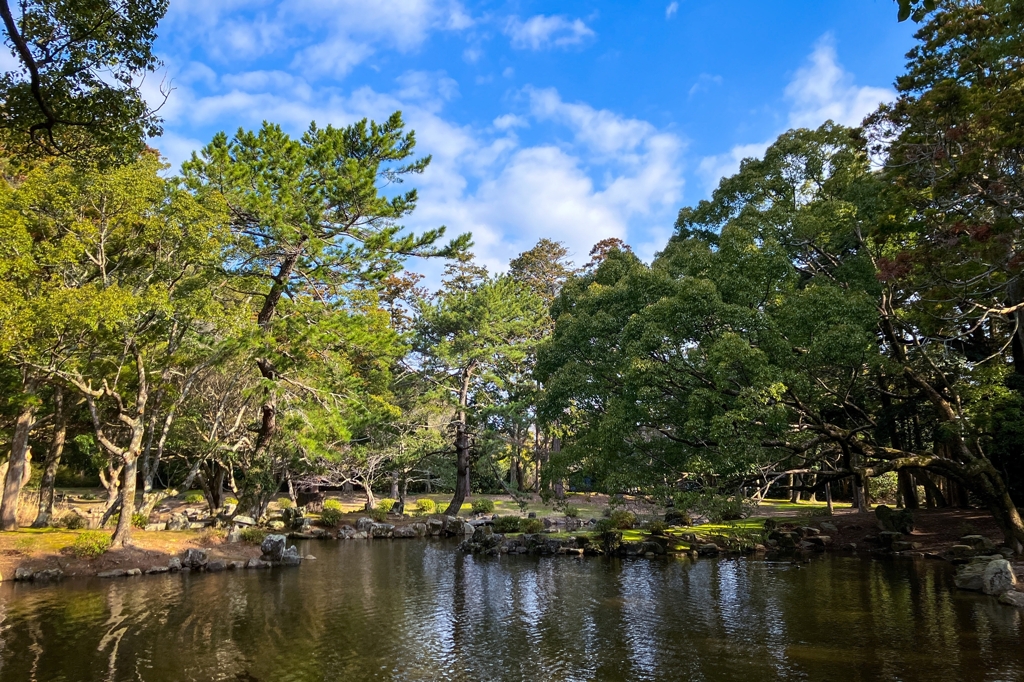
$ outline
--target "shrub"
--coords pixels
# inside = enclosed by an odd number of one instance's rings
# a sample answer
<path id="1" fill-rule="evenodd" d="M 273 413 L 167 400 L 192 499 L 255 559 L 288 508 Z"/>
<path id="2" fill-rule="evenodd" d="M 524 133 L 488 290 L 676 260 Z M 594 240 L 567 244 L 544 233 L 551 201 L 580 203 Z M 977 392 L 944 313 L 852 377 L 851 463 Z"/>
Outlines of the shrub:
<path id="1" fill-rule="evenodd" d="M 532 519 L 529 518 L 521 521 L 520 528 L 524 533 L 533 534 L 543 532 L 544 528 L 543 522 L 539 519 L 534 518 Z"/>
<path id="2" fill-rule="evenodd" d="M 382 523 L 386 521 L 388 512 L 383 507 L 379 506 L 369 510 L 369 515 L 375 522 Z"/>
<path id="3" fill-rule="evenodd" d="M 242 541 L 248 543 L 256 545 L 260 545 L 269 533 L 267 530 L 255 527 L 246 527 L 241 530 L 239 535 Z"/>
<path id="4" fill-rule="evenodd" d="M 396 502 L 394 499 L 389 498 L 385 498 L 378 501 L 377 508 L 383 509 L 386 514 L 391 512 Z"/>
<path id="5" fill-rule="evenodd" d="M 224 503 L 226 505 L 235 505 L 237 506 L 239 502 L 237 498 L 233 497 L 227 497 L 229 498 L 225 498 Z"/>
<path id="6" fill-rule="evenodd" d="M 149 519 L 148 515 L 141 513 L 133 513 L 131 517 L 131 525 L 136 528 L 140 529 L 144 529 L 148 523 Z"/>
<path id="7" fill-rule="evenodd" d="M 520 531 L 523 519 L 517 516 L 501 516 L 496 519 L 494 525 L 495 532 L 503 533 L 510 533 Z"/>
<path id="8" fill-rule="evenodd" d="M 655 521 L 648 523 L 648 530 L 651 535 L 664 536 L 668 528 L 668 525 L 665 521 Z"/>
<path id="9" fill-rule="evenodd" d="M 320 516 L 321 523 L 325 526 L 330 527 L 335 527 L 343 520 L 343 513 L 340 509 L 332 508 L 328 508 L 325 506 Z"/>
<path id="10" fill-rule="evenodd" d="M 183 501 L 187 504 L 199 504 L 204 502 L 204 496 L 201 492 L 197 491 L 191 491 L 186 494 Z"/>
<path id="11" fill-rule="evenodd" d="M 226 538 L 227 534 L 225 530 L 213 528 L 206 528 L 199 533 L 191 542 L 200 547 L 206 547 L 215 544 L 219 544 Z"/>
<path id="12" fill-rule="evenodd" d="M 472 501 L 472 511 L 476 514 L 493 513 L 495 506 L 494 502 L 491 500 L 486 498 L 483 498 Z"/>
<path id="13" fill-rule="evenodd" d="M 75 513 L 69 513 L 62 518 L 60 524 L 61 525 L 69 530 L 80 530 L 85 528 L 87 524 L 86 519 Z"/>
<path id="14" fill-rule="evenodd" d="M 623 530 L 632 528 L 636 522 L 636 518 L 634 514 L 628 511 L 620 509 L 616 509 L 611 513 L 610 518 L 613 528 Z"/>
<path id="15" fill-rule="evenodd" d="M 111 546 L 111 536 L 104 532 L 100 531 L 86 531 L 77 536 L 74 543 L 70 547 L 70 553 L 79 558 L 95 558 L 100 556 L 106 552 Z"/>
<path id="16" fill-rule="evenodd" d="M 423 515 L 431 515 L 436 513 L 437 509 L 437 505 L 434 500 L 427 498 L 420 498 L 416 503 L 418 512 Z"/>
<path id="17" fill-rule="evenodd" d="M 323 503 L 323 510 L 333 510 L 342 511 L 342 505 L 340 501 L 336 499 L 326 499 Z"/>
<path id="18" fill-rule="evenodd" d="M 898 473 L 894 470 L 868 479 L 869 494 L 873 500 L 883 502 L 894 502 L 896 498 L 898 486 Z"/>
<path id="19" fill-rule="evenodd" d="M 292 508 L 293 504 L 291 500 L 285 497 L 282 497 L 277 500 L 278 507 L 283 510 Z"/>
<path id="20" fill-rule="evenodd" d="M 602 534 L 614 530 L 615 526 L 610 518 L 602 518 L 595 523 L 594 527 L 594 531 L 599 534 Z"/>
<path id="21" fill-rule="evenodd" d="M 580 514 L 580 508 L 570 505 L 565 507 L 563 512 L 566 517 L 571 518 L 578 518 Z"/>

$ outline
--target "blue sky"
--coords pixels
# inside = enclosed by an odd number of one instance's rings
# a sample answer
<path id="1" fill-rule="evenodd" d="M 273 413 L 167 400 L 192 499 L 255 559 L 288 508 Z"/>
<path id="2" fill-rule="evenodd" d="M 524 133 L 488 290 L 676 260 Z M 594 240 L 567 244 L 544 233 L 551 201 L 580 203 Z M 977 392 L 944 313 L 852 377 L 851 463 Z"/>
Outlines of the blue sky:
<path id="1" fill-rule="evenodd" d="M 828 118 L 854 125 L 886 98 L 912 44 L 913 23 L 898 24 L 893 0 L 792 0 L 573 2 L 414 0 L 173 0 L 156 44 L 165 69 L 145 84 L 153 102 L 161 78 L 175 88 L 163 109 L 165 135 L 154 142 L 175 166 L 219 131 L 257 127 L 265 118 L 298 135 L 313 121 L 343 125 L 363 117 L 381 119 L 399 108 L 417 134 L 420 152 L 433 154 L 433 165 L 416 181 L 421 203 L 407 224 L 412 230 L 444 224 L 453 233 L 472 231 L 478 257 L 494 271 L 542 237 L 563 241 L 581 263 L 594 242 L 607 237 L 622 237 L 646 258 L 665 245 L 678 209 L 706 197 L 722 175 L 735 171 L 741 158 L 758 154 L 777 134 L 793 126 L 817 126 Z"/>

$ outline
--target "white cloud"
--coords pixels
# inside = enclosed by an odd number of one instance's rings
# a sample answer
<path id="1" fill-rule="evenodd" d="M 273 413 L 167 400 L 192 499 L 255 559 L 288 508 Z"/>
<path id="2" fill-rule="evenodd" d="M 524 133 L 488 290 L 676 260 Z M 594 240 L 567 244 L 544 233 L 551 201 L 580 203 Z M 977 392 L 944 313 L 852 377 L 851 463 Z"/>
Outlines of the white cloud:
<path id="1" fill-rule="evenodd" d="M 495 118 L 493 122 L 494 127 L 499 130 L 507 130 L 519 127 L 530 127 L 528 122 L 524 117 L 509 113 Z"/>
<path id="2" fill-rule="evenodd" d="M 864 117 L 877 108 L 880 103 L 893 99 L 896 94 L 889 89 L 854 85 L 852 74 L 846 72 L 838 62 L 834 40 L 831 35 L 826 34 L 817 43 L 806 65 L 799 69 L 785 91 L 785 95 L 794 105 L 789 116 L 790 127 L 816 127 L 828 119 L 849 126 L 859 126 Z"/>
<path id="3" fill-rule="evenodd" d="M 688 92 L 688 96 L 691 97 L 700 92 L 708 90 L 714 85 L 720 85 L 723 81 L 722 76 L 702 73 L 693 85 Z"/>
<path id="4" fill-rule="evenodd" d="M 852 74 L 844 70 L 838 62 L 834 41 L 830 34 L 826 34 L 816 44 L 805 65 L 798 69 L 784 91 L 785 99 L 791 103 L 787 118 L 788 128 L 816 128 L 828 120 L 847 126 L 859 126 L 865 116 L 877 108 L 880 103 L 894 99 L 895 93 L 889 89 L 855 85 Z M 768 140 L 735 146 L 726 153 L 703 158 L 697 169 L 709 189 L 714 188 L 721 178 L 737 173 L 742 159 L 761 156 L 774 141 L 774 137 Z"/>
<path id="5" fill-rule="evenodd" d="M 627 119 L 607 110 L 597 110 L 584 103 L 567 103 L 561 100 L 559 93 L 554 88 L 538 89 L 527 87 L 524 92 L 529 96 L 531 114 L 542 120 L 551 120 L 565 124 L 573 130 L 577 140 L 601 155 L 613 155 L 633 151 L 648 137 L 654 132 L 654 128 L 650 123 L 636 119 Z"/>
<path id="6" fill-rule="evenodd" d="M 665 14 L 666 19 L 670 19 L 677 13 L 679 6 L 678 2 L 673 1 L 666 7 Z"/>
<path id="7" fill-rule="evenodd" d="M 596 35 L 580 18 L 571 20 L 562 15 L 547 16 L 543 15 L 536 15 L 524 21 L 514 16 L 509 18 L 505 28 L 505 33 L 510 36 L 512 48 L 538 50 L 554 47 L 566 47 L 579 45 Z"/>

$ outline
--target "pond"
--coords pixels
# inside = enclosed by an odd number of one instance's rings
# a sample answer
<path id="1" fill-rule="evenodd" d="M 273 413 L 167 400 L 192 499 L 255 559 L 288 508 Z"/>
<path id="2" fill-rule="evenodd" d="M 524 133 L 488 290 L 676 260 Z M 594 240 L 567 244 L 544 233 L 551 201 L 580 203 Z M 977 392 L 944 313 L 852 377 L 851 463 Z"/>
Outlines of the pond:
<path id="1" fill-rule="evenodd" d="M 486 558 L 462 555 L 450 541 L 305 542 L 301 550 L 319 556 L 296 569 L 150 576 L 109 580 L 76 579 L 49 586 L 4 583 L 0 588 L 0 680 L 209 681 L 480 680 L 749 680 L 1024 680 L 1021 613 L 988 597 L 951 590 L 951 566 L 936 561 L 881 561 L 821 555 L 804 564 L 752 560 L 618 559 L 510 556 Z"/>

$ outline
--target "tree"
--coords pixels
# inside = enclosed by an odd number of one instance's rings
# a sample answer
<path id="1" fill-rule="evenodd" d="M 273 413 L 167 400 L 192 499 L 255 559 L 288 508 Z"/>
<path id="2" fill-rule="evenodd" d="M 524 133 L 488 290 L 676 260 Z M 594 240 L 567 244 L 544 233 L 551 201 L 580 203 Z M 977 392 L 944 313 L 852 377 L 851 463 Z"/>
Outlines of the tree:
<path id="1" fill-rule="evenodd" d="M 160 65 L 152 50 L 156 26 L 167 10 L 168 0 L 23 0 L 15 17 L 8 0 L 0 0 L 0 13 L 8 43 L 21 68 L 0 76 L 0 122 L 8 151 L 29 155 L 64 155 L 80 159 L 130 162 L 143 148 L 144 138 L 160 134 L 159 120 L 146 103 L 139 88 L 141 75 L 155 70 Z"/>
<path id="2" fill-rule="evenodd" d="M 472 468 L 473 426 L 487 402 L 488 388 L 492 395 L 506 386 L 505 379 L 499 372 L 499 364 L 519 361 L 528 351 L 530 339 L 537 328 L 542 326 L 545 313 L 543 300 L 520 283 L 508 276 L 486 277 L 469 260 L 450 267 L 444 287 L 433 299 L 420 303 L 415 342 L 416 363 L 446 394 L 446 399 L 455 409 L 453 442 L 457 469 L 454 495 L 446 513 L 454 516 L 471 493 L 470 474 Z"/>

